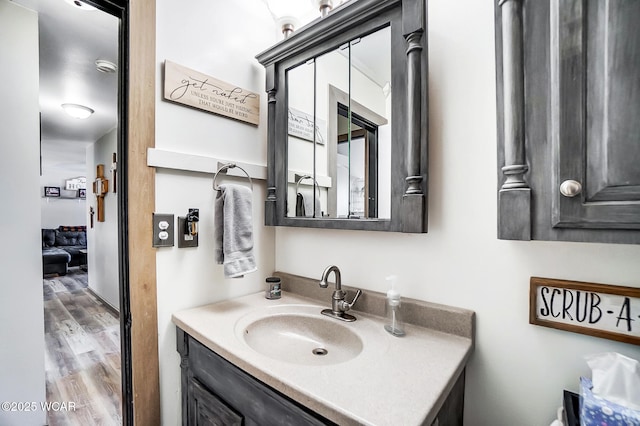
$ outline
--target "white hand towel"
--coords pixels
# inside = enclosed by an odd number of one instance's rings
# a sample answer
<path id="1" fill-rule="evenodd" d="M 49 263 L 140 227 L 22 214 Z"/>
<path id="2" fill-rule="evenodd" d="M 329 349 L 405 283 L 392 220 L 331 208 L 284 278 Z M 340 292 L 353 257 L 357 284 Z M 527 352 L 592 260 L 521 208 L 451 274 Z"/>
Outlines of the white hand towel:
<path id="1" fill-rule="evenodd" d="M 230 184 L 222 184 L 219 188 L 214 204 L 215 261 L 219 264 L 223 264 L 225 278 L 237 278 L 257 270 L 253 249 L 252 222 L 252 191 L 248 187 Z"/>

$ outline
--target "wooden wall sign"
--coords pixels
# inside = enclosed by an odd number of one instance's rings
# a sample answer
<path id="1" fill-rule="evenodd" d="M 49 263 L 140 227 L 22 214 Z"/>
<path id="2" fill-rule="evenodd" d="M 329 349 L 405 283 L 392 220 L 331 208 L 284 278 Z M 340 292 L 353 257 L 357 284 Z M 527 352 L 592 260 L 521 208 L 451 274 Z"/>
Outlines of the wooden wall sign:
<path id="1" fill-rule="evenodd" d="M 259 125 L 259 109 L 260 103 L 259 94 L 249 91 L 206 75 L 169 61 L 165 61 L 164 70 L 164 99 L 197 108 L 202 110 L 256 125 Z"/>
<path id="2" fill-rule="evenodd" d="M 640 345 L 640 288 L 627 287 L 571 281 L 532 277 L 530 281 L 530 314 L 529 323 L 534 324 L 633 344 Z"/>

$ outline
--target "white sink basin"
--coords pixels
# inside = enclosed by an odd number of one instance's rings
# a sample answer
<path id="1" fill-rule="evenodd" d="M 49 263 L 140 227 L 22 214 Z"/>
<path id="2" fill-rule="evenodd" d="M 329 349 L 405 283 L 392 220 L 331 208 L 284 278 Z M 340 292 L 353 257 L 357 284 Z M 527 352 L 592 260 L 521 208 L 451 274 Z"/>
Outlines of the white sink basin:
<path id="1" fill-rule="evenodd" d="M 263 355 L 280 361 L 303 365 L 328 365 L 341 363 L 353 359 L 363 351 L 363 343 L 359 336 L 344 323 L 320 314 L 321 307 L 308 305 L 286 305 L 261 310 L 247 315 L 240 319 L 236 325 L 236 335 L 255 351 Z"/>

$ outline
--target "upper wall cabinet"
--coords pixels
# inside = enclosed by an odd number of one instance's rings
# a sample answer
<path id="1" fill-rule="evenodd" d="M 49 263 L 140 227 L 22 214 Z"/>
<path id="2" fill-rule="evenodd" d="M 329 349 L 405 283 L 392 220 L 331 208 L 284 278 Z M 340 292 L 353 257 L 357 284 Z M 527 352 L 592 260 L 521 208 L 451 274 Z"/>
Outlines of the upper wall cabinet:
<path id="1" fill-rule="evenodd" d="M 501 0 L 496 3 L 496 43 L 498 102 L 498 157 L 499 207 L 498 234 L 500 239 L 589 241 L 640 244 L 640 25 L 640 2 L 633 0 L 592 1 L 586 0 L 559 0 L 543 1 Z"/>
<path id="2" fill-rule="evenodd" d="M 266 69 L 266 90 L 268 94 L 268 170 L 265 221 L 267 225 L 421 233 L 427 231 L 427 75 L 426 0 L 359 0 L 346 3 L 326 16 L 313 22 L 256 57 Z"/>

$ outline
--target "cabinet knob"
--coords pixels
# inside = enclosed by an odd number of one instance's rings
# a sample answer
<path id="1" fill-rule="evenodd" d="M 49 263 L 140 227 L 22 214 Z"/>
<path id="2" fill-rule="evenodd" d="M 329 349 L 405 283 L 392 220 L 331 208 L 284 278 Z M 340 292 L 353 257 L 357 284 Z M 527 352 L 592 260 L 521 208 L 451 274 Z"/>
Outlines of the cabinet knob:
<path id="1" fill-rule="evenodd" d="M 573 180 L 566 180 L 560 184 L 560 192 L 563 196 L 572 198 L 576 196 L 582 192 L 582 186 L 580 182 Z"/>

